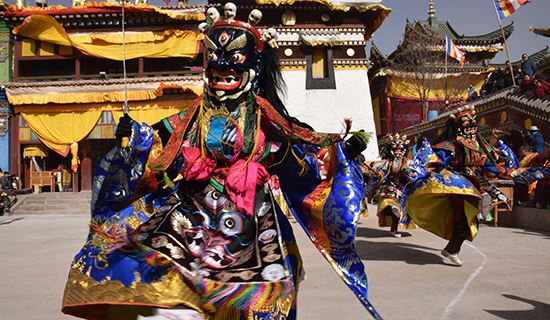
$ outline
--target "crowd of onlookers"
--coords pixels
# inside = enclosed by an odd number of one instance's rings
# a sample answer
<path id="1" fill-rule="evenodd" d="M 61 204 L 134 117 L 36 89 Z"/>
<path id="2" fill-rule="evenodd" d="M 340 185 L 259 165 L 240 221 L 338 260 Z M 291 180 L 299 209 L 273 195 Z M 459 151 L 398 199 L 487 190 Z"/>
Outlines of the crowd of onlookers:
<path id="1" fill-rule="evenodd" d="M 17 202 L 17 198 L 14 192 L 19 188 L 19 178 L 15 175 L 8 172 L 0 170 L 0 216 L 4 215 L 5 213 L 10 211 L 11 207 Z"/>
<path id="2" fill-rule="evenodd" d="M 499 68 L 490 74 L 485 81 L 479 93 L 477 91 L 475 86 L 471 85 L 468 90 L 468 100 L 472 101 L 478 98 L 503 89 L 513 85 L 515 79 L 515 84 L 520 87 L 523 92 L 533 92 L 536 96 L 541 97 L 550 94 L 550 82 L 545 79 L 539 78 L 536 76 L 537 66 L 536 62 L 530 59 L 528 55 L 524 53 L 522 56 L 522 61 L 519 67 L 514 70 L 513 77 L 510 71 L 508 60 L 503 67 Z"/>
<path id="3" fill-rule="evenodd" d="M 18 189 L 19 181 L 18 177 L 15 175 L 11 174 L 7 171 L 2 171 L 0 167 L 0 190 L 5 191 L 12 191 Z"/>

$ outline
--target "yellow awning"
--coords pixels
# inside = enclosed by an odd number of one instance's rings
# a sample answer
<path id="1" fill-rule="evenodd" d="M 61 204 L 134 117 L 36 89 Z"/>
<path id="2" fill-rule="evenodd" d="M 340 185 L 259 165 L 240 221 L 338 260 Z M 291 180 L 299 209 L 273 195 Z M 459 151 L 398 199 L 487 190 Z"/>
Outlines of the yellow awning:
<path id="1" fill-rule="evenodd" d="M 114 33 L 81 33 L 69 34 L 55 19 L 47 15 L 35 14 L 26 18 L 21 25 L 13 29 L 14 34 L 32 39 L 67 47 L 73 47 L 88 55 L 115 60 L 123 60 L 122 35 Z M 200 42 L 203 38 L 203 34 L 198 31 L 171 29 L 166 31 L 129 32 L 126 36 L 127 41 L 125 45 L 125 58 L 128 60 L 142 57 L 151 58 L 159 58 L 180 57 L 195 58 L 200 48 Z"/>
<path id="2" fill-rule="evenodd" d="M 31 146 L 25 146 L 23 152 L 23 158 L 39 157 L 44 158 L 42 157 L 47 157 L 47 149 L 45 146 L 41 145 L 35 145 Z"/>
<path id="3" fill-rule="evenodd" d="M 119 102 L 123 102 L 125 97 L 123 84 L 114 84 L 108 85 L 99 83 L 94 85 L 82 85 L 75 82 L 76 85 L 59 85 L 55 86 L 46 84 L 38 87 L 24 87 L 6 88 L 6 94 L 10 103 L 15 106 L 20 105 L 40 105 L 53 103 L 57 104 Z M 162 96 L 165 88 L 179 88 L 192 92 L 196 95 L 200 95 L 203 91 L 202 82 L 198 80 L 185 81 L 140 83 L 128 83 L 128 101 L 138 101 L 153 100 Z"/>

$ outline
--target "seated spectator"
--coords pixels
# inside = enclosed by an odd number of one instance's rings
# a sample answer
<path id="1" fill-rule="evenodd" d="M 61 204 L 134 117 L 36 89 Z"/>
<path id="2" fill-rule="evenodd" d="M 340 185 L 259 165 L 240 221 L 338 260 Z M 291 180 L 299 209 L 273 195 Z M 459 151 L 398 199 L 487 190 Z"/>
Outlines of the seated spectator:
<path id="1" fill-rule="evenodd" d="M 513 78 L 507 63 L 507 67 L 504 69 L 502 77 L 502 88 L 506 88 L 512 86 L 513 84 Z"/>
<path id="2" fill-rule="evenodd" d="M 11 181 L 9 172 L 7 171 L 5 171 L 0 178 L 0 189 L 5 190 L 3 191 L 8 191 L 13 189 Z"/>
<path id="3" fill-rule="evenodd" d="M 546 95 L 550 94 L 550 82 L 543 80 L 535 79 L 534 81 L 535 89 L 535 93 L 537 97 L 542 97 Z"/>
<path id="4" fill-rule="evenodd" d="M 533 78 L 527 75 L 526 74 L 523 78 L 523 80 L 520 85 L 521 90 L 525 92 L 527 91 L 534 90 L 535 88 L 535 83 Z"/>
<path id="5" fill-rule="evenodd" d="M 472 101 L 476 100 L 479 96 L 477 92 L 477 91 L 476 87 L 472 84 L 468 87 L 468 101 Z"/>
<path id="6" fill-rule="evenodd" d="M 487 78 L 481 88 L 480 92 L 480 96 L 484 96 L 491 93 L 492 91 L 492 84 L 488 81 L 490 81 L 489 78 Z"/>
<path id="7" fill-rule="evenodd" d="M 504 68 L 500 68 L 489 76 L 489 82 L 492 86 L 491 92 L 498 91 L 504 88 Z"/>
<path id="8" fill-rule="evenodd" d="M 544 155 L 544 138 L 542 134 L 537 126 L 531 126 L 528 131 L 526 138 L 527 143 L 531 151 L 535 152 L 542 156 Z"/>

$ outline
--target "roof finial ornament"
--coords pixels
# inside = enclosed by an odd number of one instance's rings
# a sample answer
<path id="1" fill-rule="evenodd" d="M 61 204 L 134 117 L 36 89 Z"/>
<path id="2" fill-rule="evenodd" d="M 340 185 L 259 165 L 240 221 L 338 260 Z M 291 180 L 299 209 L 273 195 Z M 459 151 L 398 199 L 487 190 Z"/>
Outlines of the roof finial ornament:
<path id="1" fill-rule="evenodd" d="M 434 2 L 433 0 L 429 0 L 429 4 L 428 17 L 431 18 L 435 18 L 436 14 L 435 5 L 434 7 Z"/>

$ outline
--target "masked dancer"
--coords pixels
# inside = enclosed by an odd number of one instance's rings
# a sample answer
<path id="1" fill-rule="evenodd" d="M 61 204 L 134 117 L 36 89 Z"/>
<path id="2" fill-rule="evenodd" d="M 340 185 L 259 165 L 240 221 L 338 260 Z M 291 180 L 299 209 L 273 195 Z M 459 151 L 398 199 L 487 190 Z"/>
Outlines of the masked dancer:
<path id="1" fill-rule="evenodd" d="M 398 232 L 398 227 L 410 229 L 416 226 L 401 208 L 402 190 L 406 184 L 417 177 L 415 171 L 411 170 L 412 161 L 406 157 L 408 146 L 410 142 L 405 135 L 401 136 L 397 133 L 388 135 L 389 141 L 381 150 L 381 161 L 374 162 L 371 167 L 371 175 L 374 174 L 372 178 L 377 183 L 369 183 L 365 193 L 372 195 L 373 202 L 378 204 L 377 212 L 378 222 L 380 227 L 390 227 L 390 235 L 394 237 L 401 237 L 401 233 Z"/>
<path id="2" fill-rule="evenodd" d="M 186 111 L 162 121 L 153 127 L 135 122 L 128 116 L 122 117 L 115 135 L 120 139 L 130 137 L 130 147 L 115 147 L 99 164 L 94 183 L 90 232 L 87 241 L 72 263 L 63 301 L 63 312 L 90 319 L 130 319 L 131 315 L 159 314 L 167 309 L 179 308 L 187 319 L 295 319 L 297 289 L 302 275 L 301 260 L 291 227 L 285 216 L 290 211 L 324 257 L 373 316 L 380 318 L 367 299 L 367 277 L 355 247 L 355 231 L 360 212 L 363 189 L 361 171 L 353 160 L 366 146 L 366 135 L 357 133 L 344 142 L 340 135 L 316 133 L 306 125 L 289 116 L 279 96 L 283 85 L 274 52 L 276 31 L 270 28 L 261 33 L 254 26 L 261 18 L 261 11 L 251 11 L 247 22 L 236 20 L 236 5 L 227 2 L 221 15 L 214 6 L 207 10 L 207 21 L 198 27 L 204 34 L 207 62 L 204 74 L 204 94 Z"/>
<path id="3" fill-rule="evenodd" d="M 464 240 L 473 241 L 478 231 L 478 212 L 487 213 L 492 201 L 506 201 L 506 197 L 493 185 L 488 180 L 488 176 L 501 174 L 505 171 L 498 163 L 497 153 L 493 150 L 490 144 L 478 133 L 477 116 L 473 106 L 459 107 L 456 112 L 452 114 L 446 124 L 445 131 L 432 146 L 424 139 L 418 151 L 426 161 L 425 165 L 431 171 L 410 184 L 406 188 L 405 204 L 408 213 L 418 226 L 448 240 L 448 244 L 441 252 L 446 262 L 458 266 L 463 265 L 463 260 L 458 256 Z"/>

